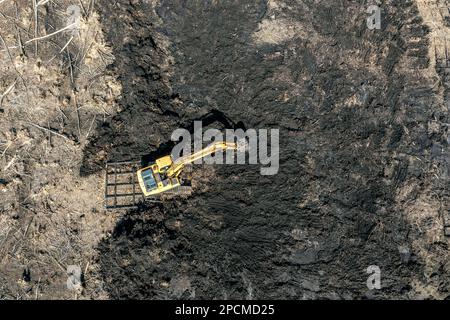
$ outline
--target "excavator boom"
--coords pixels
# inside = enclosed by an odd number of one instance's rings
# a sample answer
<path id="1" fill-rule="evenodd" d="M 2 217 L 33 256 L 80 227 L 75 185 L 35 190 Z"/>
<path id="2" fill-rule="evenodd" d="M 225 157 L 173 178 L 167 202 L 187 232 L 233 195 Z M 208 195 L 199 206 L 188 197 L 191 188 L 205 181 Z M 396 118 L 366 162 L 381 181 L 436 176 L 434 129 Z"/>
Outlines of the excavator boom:
<path id="1" fill-rule="evenodd" d="M 182 157 L 174 161 L 172 165 L 167 172 L 168 176 L 178 176 L 182 170 L 185 165 L 192 163 L 199 159 L 203 158 L 219 151 L 230 150 L 237 150 L 237 143 L 232 143 L 226 142 L 220 141 L 222 142 L 217 142 L 213 143 L 201 150 L 190 155 Z"/>

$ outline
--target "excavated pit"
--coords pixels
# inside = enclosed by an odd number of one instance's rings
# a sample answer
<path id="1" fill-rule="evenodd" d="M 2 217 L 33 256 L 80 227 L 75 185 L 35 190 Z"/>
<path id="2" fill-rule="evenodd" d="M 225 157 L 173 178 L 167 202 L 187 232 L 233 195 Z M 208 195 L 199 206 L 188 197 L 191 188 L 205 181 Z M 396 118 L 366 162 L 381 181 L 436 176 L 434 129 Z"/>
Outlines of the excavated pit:
<path id="1" fill-rule="evenodd" d="M 430 130 L 430 121 L 444 121 L 448 115 L 437 107 L 439 93 L 426 71 L 430 64 L 427 35 L 429 30 L 422 20 L 414 1 L 384 1 L 383 29 L 375 31 L 367 29 L 365 7 L 361 1 L 162 1 L 154 6 L 144 1 L 98 1 L 96 6 L 116 60 L 109 68 L 122 84 L 121 111 L 96 128 L 95 137 L 85 149 L 81 174 L 86 175 L 103 169 L 105 161 L 135 158 L 153 152 L 169 141 L 173 129 L 191 126 L 193 121 L 214 111 L 248 128 L 280 129 L 280 170 L 275 176 L 261 176 L 258 165 L 197 166 L 195 170 L 209 172 L 191 197 L 147 206 L 125 214 L 111 235 L 98 245 L 99 262 L 105 287 L 112 299 L 172 299 L 185 298 L 206 299 L 416 298 L 422 296 L 415 283 L 427 283 L 439 298 L 449 297 L 449 269 L 444 258 L 430 267 L 426 255 L 415 246 L 434 222 L 424 219 L 421 226 L 410 222 L 410 204 L 422 201 L 424 193 L 441 200 L 446 191 L 441 188 L 434 170 L 445 155 L 442 148 L 448 145 L 444 129 Z M 368 290 L 366 268 L 372 265 L 378 265 L 382 272 L 382 290 Z M 430 255 L 447 250 L 448 242 L 438 241 L 427 246 Z"/>

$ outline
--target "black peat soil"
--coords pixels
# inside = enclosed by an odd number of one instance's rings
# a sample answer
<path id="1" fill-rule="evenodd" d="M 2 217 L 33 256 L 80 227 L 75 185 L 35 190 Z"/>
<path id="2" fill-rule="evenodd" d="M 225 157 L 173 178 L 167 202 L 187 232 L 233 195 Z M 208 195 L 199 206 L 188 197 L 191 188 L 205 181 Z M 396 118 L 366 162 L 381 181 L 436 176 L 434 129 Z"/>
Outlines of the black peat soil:
<path id="1" fill-rule="evenodd" d="M 264 19 L 272 19 L 267 1 L 161 1 L 154 8 L 144 1 L 103 1 L 95 2 L 116 61 L 109 68 L 122 84 L 123 93 L 119 101 L 121 111 L 96 128 L 95 138 L 85 150 L 81 174 L 86 175 L 102 169 L 106 160 L 124 160 L 155 151 L 169 140 L 173 129 L 187 126 L 213 111 L 249 128 L 280 128 L 280 171 L 274 176 L 260 176 L 259 165 L 218 165 L 206 188 L 185 199 L 177 199 L 126 213 L 110 236 L 99 244 L 99 262 L 105 286 L 112 299 L 155 299 L 200 298 L 215 299 L 412 298 L 412 281 L 424 275 L 424 259 L 413 252 L 405 258 L 398 247 L 408 247 L 421 235 L 419 228 L 407 222 L 405 208 L 395 198 L 405 185 L 411 188 L 407 201 L 414 201 L 425 187 L 434 188 L 430 169 L 441 145 L 448 143 L 442 133 L 429 134 L 428 122 L 446 116 L 433 111 L 436 96 L 432 86 L 419 71 L 429 66 L 427 30 L 413 2 L 401 0 L 384 2 L 382 31 L 367 30 L 364 1 L 286 1 L 277 9 L 275 21 L 297 24 L 306 32 L 277 43 L 257 43 L 254 36 Z M 368 291 L 366 268 L 377 264 L 382 270 L 383 290 Z M 436 275 L 437 289 L 448 293 L 448 274 Z"/>

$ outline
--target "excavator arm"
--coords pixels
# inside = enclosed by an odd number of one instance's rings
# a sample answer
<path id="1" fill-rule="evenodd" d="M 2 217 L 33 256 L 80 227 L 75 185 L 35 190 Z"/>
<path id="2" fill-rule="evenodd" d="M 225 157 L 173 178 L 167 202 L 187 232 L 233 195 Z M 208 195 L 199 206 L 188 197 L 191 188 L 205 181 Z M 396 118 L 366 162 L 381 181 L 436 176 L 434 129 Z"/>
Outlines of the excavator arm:
<path id="1" fill-rule="evenodd" d="M 182 157 L 173 162 L 171 167 L 168 169 L 167 174 L 170 177 L 177 177 L 181 172 L 185 165 L 192 163 L 197 160 L 205 157 L 219 151 L 232 150 L 236 150 L 238 147 L 236 143 L 233 143 L 221 141 L 213 143 L 201 150 L 188 156 Z"/>

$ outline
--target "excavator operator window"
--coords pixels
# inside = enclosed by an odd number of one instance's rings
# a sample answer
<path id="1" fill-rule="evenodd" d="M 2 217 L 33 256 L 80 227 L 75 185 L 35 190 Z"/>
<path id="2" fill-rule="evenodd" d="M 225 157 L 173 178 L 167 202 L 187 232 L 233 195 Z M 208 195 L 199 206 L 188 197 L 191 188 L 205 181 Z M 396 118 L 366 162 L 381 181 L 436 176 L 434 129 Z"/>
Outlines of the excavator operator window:
<path id="1" fill-rule="evenodd" d="M 153 175 L 153 173 L 152 169 L 149 169 L 142 171 L 142 178 L 147 192 L 149 192 L 157 187 L 157 184 Z"/>

